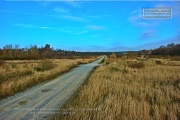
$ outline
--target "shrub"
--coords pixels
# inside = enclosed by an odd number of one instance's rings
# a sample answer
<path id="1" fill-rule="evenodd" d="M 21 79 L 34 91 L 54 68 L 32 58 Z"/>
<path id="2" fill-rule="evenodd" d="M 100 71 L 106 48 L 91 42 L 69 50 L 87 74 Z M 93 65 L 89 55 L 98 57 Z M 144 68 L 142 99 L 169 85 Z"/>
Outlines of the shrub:
<path id="1" fill-rule="evenodd" d="M 26 70 L 26 71 L 20 73 L 19 76 L 23 76 L 32 75 L 34 73 L 30 70 Z"/>
<path id="2" fill-rule="evenodd" d="M 4 60 L 0 60 L 0 67 L 4 65 L 5 63 L 5 61 Z"/>
<path id="3" fill-rule="evenodd" d="M 159 65 L 163 63 L 162 62 L 161 60 L 156 60 L 155 63 Z"/>
<path id="4" fill-rule="evenodd" d="M 170 59 L 173 61 L 180 61 L 180 56 L 174 56 Z"/>
<path id="5" fill-rule="evenodd" d="M 128 67 L 135 69 L 140 69 L 145 67 L 145 66 L 144 62 L 130 62 L 129 64 L 128 62 Z"/>
<path id="6" fill-rule="evenodd" d="M 49 70 L 55 67 L 54 63 L 50 60 L 43 60 L 41 64 L 37 67 L 33 68 L 37 71 L 44 71 Z"/>
<path id="7" fill-rule="evenodd" d="M 2 80 L 3 81 L 5 77 L 3 76 L 5 75 L 0 74 L 0 84 Z"/>
<path id="8" fill-rule="evenodd" d="M 141 61 L 147 61 L 149 59 L 147 58 L 142 58 L 138 57 L 137 59 L 136 57 L 136 60 Z"/>
<path id="9" fill-rule="evenodd" d="M 114 53 L 113 52 L 110 56 L 110 58 L 115 59 L 116 59 L 116 54 Z"/>
<path id="10" fill-rule="evenodd" d="M 12 66 L 12 68 L 16 68 L 17 66 L 18 65 L 14 63 L 10 66 Z"/>
<path id="11" fill-rule="evenodd" d="M 125 66 L 122 70 L 123 75 L 124 74 L 127 74 L 128 72 L 128 68 L 126 67 Z"/>
<path id="12" fill-rule="evenodd" d="M 104 63 L 105 62 L 104 58 L 100 63 Z"/>
<path id="13" fill-rule="evenodd" d="M 111 72 L 116 72 L 120 71 L 120 68 L 116 66 L 112 66 L 114 67 L 111 67 Z"/>

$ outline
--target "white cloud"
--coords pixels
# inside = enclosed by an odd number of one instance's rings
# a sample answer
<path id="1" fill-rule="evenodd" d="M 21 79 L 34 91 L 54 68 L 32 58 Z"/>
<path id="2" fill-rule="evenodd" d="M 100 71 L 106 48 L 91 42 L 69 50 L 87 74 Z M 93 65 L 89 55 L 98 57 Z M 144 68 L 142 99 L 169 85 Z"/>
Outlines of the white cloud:
<path id="1" fill-rule="evenodd" d="M 43 16 L 54 17 L 64 19 L 75 21 L 82 22 L 86 22 L 90 21 L 90 18 L 96 17 L 98 16 L 88 16 L 84 15 L 86 16 L 80 15 L 83 17 L 79 17 L 70 15 L 58 15 L 44 14 L 33 13 L 23 12 L 18 12 L 6 10 L 0 10 L 0 12 L 7 12 L 21 14 L 27 14 L 37 16 Z M 54 8 L 56 9 L 52 9 L 58 12 L 65 12 L 63 13 L 68 12 L 69 12 L 69 10 L 62 8 Z"/>
<path id="2" fill-rule="evenodd" d="M 43 1 L 39 1 L 39 5 L 46 7 L 48 5 L 49 5 L 50 2 L 46 2 L 45 0 Z"/>
<path id="3" fill-rule="evenodd" d="M 101 17 L 101 16 L 89 15 L 86 14 L 82 16 L 92 19 L 100 19 Z"/>
<path id="4" fill-rule="evenodd" d="M 163 3 L 159 3 L 161 4 L 156 4 L 155 7 L 156 8 L 169 7 L 169 6 Z"/>
<path id="5" fill-rule="evenodd" d="M 142 9 L 137 10 L 133 11 L 128 19 L 128 21 L 132 24 L 136 26 L 145 27 L 149 27 L 159 25 L 163 23 L 161 22 L 165 20 L 163 19 L 144 19 L 142 16 Z M 176 3 L 178 2 L 169 2 L 171 3 L 167 2 L 163 3 L 162 2 L 158 4 L 155 4 L 151 7 L 154 8 L 168 8 L 166 7 L 172 8 L 172 16 L 173 18 L 176 17 L 180 19 L 180 6 Z"/>
<path id="6" fill-rule="evenodd" d="M 80 7 L 81 3 L 79 0 L 79 2 L 74 0 L 70 0 L 68 1 L 64 1 L 65 3 L 73 7 Z"/>
<path id="7" fill-rule="evenodd" d="M 60 28 L 57 30 L 57 31 L 65 33 L 75 34 L 79 32 L 76 31 L 84 31 L 80 29 L 72 26 L 65 26 Z"/>
<path id="8" fill-rule="evenodd" d="M 6 12 L 20 14 L 24 14 L 38 16 L 47 16 L 54 17 L 54 15 L 48 14 L 41 14 L 35 13 L 23 12 L 19 12 L 7 10 L 0 10 L 0 12 Z"/>
<path id="9" fill-rule="evenodd" d="M 83 34 L 89 32 L 85 30 L 86 31 L 83 31 L 75 33 L 76 34 Z"/>
<path id="10" fill-rule="evenodd" d="M 15 24 L 13 25 L 19 27 L 32 28 L 37 28 L 37 26 L 30 24 L 23 24 L 19 23 L 21 24 Z"/>
<path id="11" fill-rule="evenodd" d="M 145 22 L 137 22 L 137 25 L 144 27 L 149 27 L 151 25 L 149 23 Z"/>
<path id="12" fill-rule="evenodd" d="M 22 28 L 30 28 L 41 29 L 54 30 L 58 30 L 59 28 L 50 27 L 46 26 L 38 26 L 31 24 L 25 24 L 20 23 L 16 24 L 12 24 L 15 26 Z"/>
<path id="13" fill-rule="evenodd" d="M 57 28 L 49 27 L 45 26 L 39 27 L 42 29 L 59 29 Z"/>
<path id="14" fill-rule="evenodd" d="M 158 4 L 154 7 L 159 7 L 168 8 L 166 7 L 172 8 L 172 16 L 175 17 L 179 17 L 180 19 L 180 7 L 179 2 L 174 2 L 170 3 L 165 3 L 167 4 L 164 3 Z"/>
<path id="15" fill-rule="evenodd" d="M 69 33 L 75 33 L 73 31 L 67 30 L 63 30 L 59 29 L 58 31 L 60 32 Z"/>
<path id="16" fill-rule="evenodd" d="M 93 30 L 105 30 L 105 27 L 103 26 L 92 25 L 88 25 L 87 28 Z"/>
<path id="17" fill-rule="evenodd" d="M 94 34 L 90 37 L 95 37 L 93 38 L 100 37 L 101 37 L 105 34 Z"/>
<path id="18" fill-rule="evenodd" d="M 59 7 L 57 7 L 52 10 L 59 13 L 68 13 L 69 11 L 69 10 L 62 7 L 57 8 Z"/>
<path id="19" fill-rule="evenodd" d="M 83 22 L 87 21 L 85 18 L 81 17 L 72 16 L 68 15 L 64 15 L 62 16 L 58 16 L 61 18 L 74 21 Z"/>
<path id="20" fill-rule="evenodd" d="M 146 39 L 151 38 L 156 36 L 156 31 L 154 30 L 147 30 L 149 31 L 145 31 L 141 34 L 140 38 L 142 39 Z"/>
<path id="21" fill-rule="evenodd" d="M 7 10 L 0 10 L 0 12 L 7 12 L 12 13 L 25 14 L 37 15 L 41 15 L 40 14 L 34 13 L 23 12 L 19 12 Z"/>
<path id="22" fill-rule="evenodd" d="M 148 27 L 152 24 L 150 24 L 145 20 L 147 19 L 143 19 L 142 14 L 142 10 L 136 10 L 132 12 L 131 15 L 128 19 L 129 22 L 137 26 L 146 27 Z"/>

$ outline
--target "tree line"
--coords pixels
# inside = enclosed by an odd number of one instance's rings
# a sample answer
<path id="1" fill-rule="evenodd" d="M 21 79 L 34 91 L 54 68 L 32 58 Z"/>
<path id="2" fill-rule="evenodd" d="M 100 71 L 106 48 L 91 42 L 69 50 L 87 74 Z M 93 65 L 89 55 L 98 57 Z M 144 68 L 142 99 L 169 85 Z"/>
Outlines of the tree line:
<path id="1" fill-rule="evenodd" d="M 19 45 L 15 45 L 9 44 L 10 45 L 6 45 L 1 49 L 0 50 L 0 60 L 33 60 L 50 58 L 51 59 L 72 58 L 71 59 L 79 57 L 84 58 L 90 57 L 93 56 L 97 56 L 107 54 L 111 54 L 111 52 L 86 52 L 70 51 L 60 49 L 56 49 L 56 51 L 52 46 L 51 48 L 50 44 L 46 44 L 46 45 L 39 48 L 35 45 L 31 45 L 30 47 L 22 48 L 19 47 Z"/>
<path id="2" fill-rule="evenodd" d="M 43 48 L 43 46 L 39 48 L 35 45 L 31 45 L 30 47 L 22 48 L 19 47 L 19 45 L 14 45 L 14 46 L 10 44 L 11 45 L 6 45 L 2 48 L 4 49 L 0 49 L 0 60 L 29 60 L 34 59 L 34 60 L 38 59 L 42 59 L 51 58 L 51 59 L 56 58 L 56 59 L 63 58 L 70 58 L 83 57 L 83 58 L 92 56 L 107 55 L 109 56 L 113 53 L 111 52 L 85 52 L 69 51 L 65 50 L 57 49 L 56 50 L 49 45 L 51 44 L 46 44 Z M 180 55 L 180 44 L 176 44 L 172 43 L 165 46 L 160 46 L 160 47 L 153 50 L 145 50 L 135 51 L 117 52 L 113 52 L 115 53 L 117 57 L 122 57 L 124 53 L 128 53 L 128 55 L 132 55 L 137 56 L 138 53 L 139 55 L 143 53 L 143 54 L 154 55 L 162 55 L 167 56 L 165 55 L 175 56 Z"/>
<path id="3" fill-rule="evenodd" d="M 11 45 L 7 45 L 2 48 L 4 49 L 0 49 L 0 59 L 3 60 L 1 59 L 8 60 L 15 60 L 32 59 L 36 59 L 53 58 L 60 58 L 64 56 L 72 56 L 73 51 L 67 51 L 59 49 L 54 50 L 49 44 L 47 44 L 43 47 L 39 48 L 35 45 L 33 45 L 28 48 L 27 47 L 25 48 L 20 48 L 19 45 L 16 45 L 14 46 L 10 44 Z"/>
<path id="4" fill-rule="evenodd" d="M 161 55 L 165 56 L 166 55 L 175 56 L 179 56 L 180 54 L 180 44 L 176 44 L 172 43 L 170 44 L 169 44 L 166 46 L 160 46 L 159 48 L 152 50 L 152 53 L 150 54 L 155 55 Z"/>

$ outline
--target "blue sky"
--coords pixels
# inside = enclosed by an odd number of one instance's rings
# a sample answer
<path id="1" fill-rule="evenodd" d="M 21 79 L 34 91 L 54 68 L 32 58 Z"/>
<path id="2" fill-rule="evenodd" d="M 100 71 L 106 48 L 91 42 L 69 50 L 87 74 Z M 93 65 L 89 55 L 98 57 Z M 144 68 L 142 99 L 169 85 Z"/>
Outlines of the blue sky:
<path id="1" fill-rule="evenodd" d="M 180 6 L 177 6 L 180 2 L 176 2 L 138 1 L 135 2 L 131 1 L 116 1 L 112 2 L 108 1 L 101 2 L 95 1 L 61 1 L 53 2 L 45 1 L 17 2 L 12 0 L 10 1 L 6 1 L 0 0 L 0 48 L 8 44 L 12 44 L 13 45 L 18 44 L 21 48 L 26 47 L 32 45 L 36 45 L 39 47 L 49 44 L 55 49 L 60 49 L 80 51 L 123 51 L 147 49 L 153 49 L 158 47 L 161 45 L 166 45 L 173 42 L 176 43 L 180 43 Z M 152 8 L 159 7 L 172 7 L 172 19 L 142 19 L 142 8 L 146 8 L 148 7 Z"/>

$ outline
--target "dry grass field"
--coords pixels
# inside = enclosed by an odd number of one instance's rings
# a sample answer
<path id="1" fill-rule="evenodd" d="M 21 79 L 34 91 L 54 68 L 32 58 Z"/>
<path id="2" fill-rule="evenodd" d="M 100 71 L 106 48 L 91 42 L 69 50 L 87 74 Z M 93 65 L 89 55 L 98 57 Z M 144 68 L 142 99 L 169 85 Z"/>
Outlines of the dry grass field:
<path id="1" fill-rule="evenodd" d="M 0 99 L 2 99 L 13 94 L 26 89 L 41 82 L 43 82 L 49 80 L 50 80 L 67 71 L 74 67 L 75 67 L 79 64 L 84 63 L 88 63 L 97 59 L 97 58 L 82 59 L 78 58 L 79 59 L 57 59 L 37 60 L 23 60 L 5 61 L 1 61 L 0 68 Z"/>
<path id="2" fill-rule="evenodd" d="M 151 59 L 141 62 L 136 60 L 128 59 L 121 59 L 111 60 L 106 58 L 100 67 L 95 70 L 88 79 L 86 83 L 78 90 L 70 100 L 66 102 L 64 106 L 57 110 L 57 114 L 51 119 L 57 120 L 59 119 L 74 120 L 138 120 L 176 120 L 180 119 L 180 68 L 180 61 L 159 60 Z"/>

